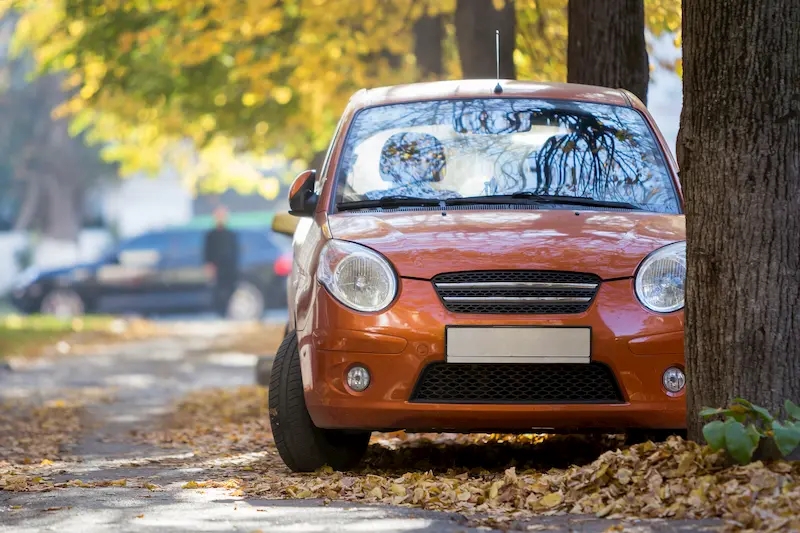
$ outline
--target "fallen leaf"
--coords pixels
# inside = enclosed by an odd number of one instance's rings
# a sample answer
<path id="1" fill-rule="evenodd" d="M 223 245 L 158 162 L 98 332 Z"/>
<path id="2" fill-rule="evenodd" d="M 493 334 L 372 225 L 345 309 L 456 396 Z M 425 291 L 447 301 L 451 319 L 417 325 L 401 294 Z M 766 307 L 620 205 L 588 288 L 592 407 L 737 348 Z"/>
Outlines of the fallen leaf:
<path id="1" fill-rule="evenodd" d="M 539 503 L 543 506 L 547 508 L 552 508 L 557 506 L 562 503 L 563 499 L 563 495 L 558 492 L 554 492 L 546 495 L 539 500 Z"/>

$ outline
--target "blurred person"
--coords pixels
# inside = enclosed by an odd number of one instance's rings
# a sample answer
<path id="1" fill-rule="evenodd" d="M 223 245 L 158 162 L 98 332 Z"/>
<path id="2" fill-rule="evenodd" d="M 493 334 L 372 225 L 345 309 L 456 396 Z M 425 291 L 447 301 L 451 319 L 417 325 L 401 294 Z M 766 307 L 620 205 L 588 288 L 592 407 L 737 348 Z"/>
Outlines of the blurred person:
<path id="1" fill-rule="evenodd" d="M 219 207 L 214 211 L 215 227 L 206 234 L 204 246 L 204 259 L 207 278 L 213 281 L 213 290 L 214 308 L 224 318 L 227 314 L 229 302 L 237 285 L 239 274 L 239 246 L 237 235 L 227 227 L 228 211 L 223 207 Z"/>

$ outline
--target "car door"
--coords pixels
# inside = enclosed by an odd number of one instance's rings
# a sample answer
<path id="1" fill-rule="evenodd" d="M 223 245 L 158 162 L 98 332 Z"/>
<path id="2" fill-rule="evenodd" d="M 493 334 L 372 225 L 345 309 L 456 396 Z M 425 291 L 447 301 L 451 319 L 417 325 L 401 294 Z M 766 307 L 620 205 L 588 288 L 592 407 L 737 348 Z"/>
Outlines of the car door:
<path id="1" fill-rule="evenodd" d="M 177 231 L 170 235 L 158 275 L 164 301 L 163 306 L 167 311 L 172 312 L 204 311 L 210 309 L 212 304 L 212 292 L 210 280 L 206 276 L 204 269 L 203 258 L 204 232 L 197 230 Z"/>
<path id="2" fill-rule="evenodd" d="M 95 274 L 95 290 L 98 312 L 121 314 L 130 313 L 148 313 L 157 309 L 159 287 L 158 270 L 167 240 L 165 233 L 148 233 L 123 242 L 99 265 Z"/>

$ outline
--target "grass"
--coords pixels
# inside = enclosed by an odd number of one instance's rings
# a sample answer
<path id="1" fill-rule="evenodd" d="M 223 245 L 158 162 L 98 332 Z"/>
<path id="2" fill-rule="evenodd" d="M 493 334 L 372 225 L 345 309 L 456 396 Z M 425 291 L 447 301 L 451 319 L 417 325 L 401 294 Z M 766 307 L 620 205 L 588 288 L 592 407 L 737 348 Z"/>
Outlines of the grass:
<path id="1" fill-rule="evenodd" d="M 69 319 L 65 319 L 44 315 L 36 315 L 22 316 L 13 314 L 0 317 L 0 358 L 13 355 L 28 355 L 37 353 L 43 348 L 81 333 L 91 333 L 115 335 L 123 332 L 125 328 L 125 323 L 116 318 L 109 316 L 89 316 Z"/>

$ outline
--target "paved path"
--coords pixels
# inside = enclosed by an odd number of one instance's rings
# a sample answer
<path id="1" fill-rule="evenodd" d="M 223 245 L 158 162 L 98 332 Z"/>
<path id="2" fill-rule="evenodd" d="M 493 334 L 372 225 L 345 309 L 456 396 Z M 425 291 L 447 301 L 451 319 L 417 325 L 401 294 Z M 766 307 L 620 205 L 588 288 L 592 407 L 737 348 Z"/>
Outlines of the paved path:
<path id="1" fill-rule="evenodd" d="M 53 478 L 55 482 L 80 479 L 84 482 L 146 477 L 166 490 L 160 491 L 126 487 L 80 488 L 74 487 L 42 493 L 20 493 L 0 492 L 0 532 L 178 531 L 353 532 L 390 532 L 433 531 L 445 533 L 491 531 L 487 528 L 471 528 L 463 516 L 401 508 L 323 502 L 311 500 L 281 501 L 232 498 L 228 489 L 180 490 L 186 479 L 205 479 L 202 467 L 169 467 L 168 456 L 187 454 L 189 450 L 167 450 L 123 441 L 131 430 L 153 427 L 176 399 L 195 389 L 210 387 L 229 387 L 253 383 L 256 354 L 217 353 L 209 348 L 214 338 L 229 331 L 230 326 L 212 322 L 177 323 L 172 337 L 109 348 L 109 353 L 47 360 L 11 371 L 0 370 L 0 399 L 15 397 L 57 398 L 73 389 L 112 390 L 112 401 L 88 406 L 92 426 L 69 453 L 79 460 L 68 464 L 67 469 Z M 527 531 L 568 531 L 603 532 L 616 522 L 579 516 L 543 518 L 517 526 Z M 650 521 L 639 523 L 627 522 L 624 531 L 695 531 L 711 523 Z"/>

